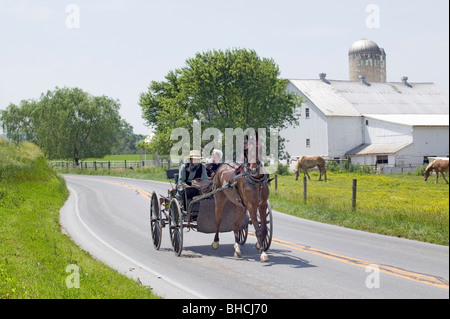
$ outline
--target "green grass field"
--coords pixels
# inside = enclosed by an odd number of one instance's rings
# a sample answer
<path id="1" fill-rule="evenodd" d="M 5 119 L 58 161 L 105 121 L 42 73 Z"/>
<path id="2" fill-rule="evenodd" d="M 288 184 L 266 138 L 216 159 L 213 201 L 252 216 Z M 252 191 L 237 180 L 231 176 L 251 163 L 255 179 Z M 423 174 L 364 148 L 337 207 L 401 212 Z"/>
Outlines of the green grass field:
<path id="1" fill-rule="evenodd" d="M 318 181 L 318 173 L 313 172 L 307 184 L 307 204 L 303 199 L 303 186 L 302 175 L 297 182 L 293 176 L 279 176 L 277 191 L 272 185 L 270 199 L 274 209 L 300 217 L 356 229 L 445 245 L 449 245 L 449 186 L 443 182 L 436 184 L 432 181 L 424 182 L 423 176 L 406 175 L 402 174 L 394 175 L 380 175 L 349 173 L 336 173 L 328 172 L 328 182 Z M 357 180 L 357 199 L 356 210 L 352 212 L 352 204 L 351 199 L 353 178 Z"/>
<path id="2" fill-rule="evenodd" d="M 59 210 L 67 199 L 68 193 L 64 180 L 51 169 L 39 148 L 27 142 L 17 146 L 0 138 L 0 299 L 11 298 L 142 298 L 155 298 L 150 289 L 142 286 L 134 281 L 97 261 L 73 243 L 69 237 L 61 233 L 59 222 Z M 74 265 L 79 269 L 79 288 L 72 288 L 65 283 L 74 283 L 70 276 L 74 271 L 69 269 Z"/>

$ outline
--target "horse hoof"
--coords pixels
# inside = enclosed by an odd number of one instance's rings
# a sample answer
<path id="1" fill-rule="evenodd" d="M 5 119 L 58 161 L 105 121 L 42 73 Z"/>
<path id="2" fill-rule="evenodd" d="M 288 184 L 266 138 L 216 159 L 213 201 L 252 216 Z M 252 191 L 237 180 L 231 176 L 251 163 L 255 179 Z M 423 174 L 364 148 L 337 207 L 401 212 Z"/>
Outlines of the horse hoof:
<path id="1" fill-rule="evenodd" d="M 213 242 L 211 246 L 212 246 L 212 249 L 217 250 L 219 247 L 219 242 Z"/>
<path id="2" fill-rule="evenodd" d="M 268 262 L 269 260 L 268 256 L 267 255 L 264 251 L 263 253 L 262 253 L 260 258 L 261 262 Z"/>
<path id="3" fill-rule="evenodd" d="M 242 258 L 242 254 L 240 249 L 240 245 L 237 243 L 235 243 L 234 248 L 235 249 L 234 256 L 236 259 L 240 259 Z"/>
<path id="4" fill-rule="evenodd" d="M 261 247 L 258 241 L 255 245 L 256 250 L 258 250 L 259 251 Z"/>

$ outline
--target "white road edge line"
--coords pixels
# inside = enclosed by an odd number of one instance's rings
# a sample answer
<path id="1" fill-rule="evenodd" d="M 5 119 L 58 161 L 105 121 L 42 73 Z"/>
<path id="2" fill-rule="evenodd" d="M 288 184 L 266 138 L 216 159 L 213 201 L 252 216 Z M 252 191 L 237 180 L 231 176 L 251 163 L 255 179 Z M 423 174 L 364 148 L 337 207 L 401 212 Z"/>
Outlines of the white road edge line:
<path id="1" fill-rule="evenodd" d="M 208 299 L 208 298 L 172 280 L 153 270 L 117 249 L 109 244 L 92 231 L 90 227 L 85 223 L 81 216 L 79 212 L 79 207 L 78 196 L 76 192 L 72 187 L 68 187 L 69 191 L 74 194 L 75 200 L 75 207 L 76 215 L 79 220 L 89 233 L 102 244 L 122 257 L 126 259 L 137 266 L 153 275 L 184 291 L 201 299 Z"/>

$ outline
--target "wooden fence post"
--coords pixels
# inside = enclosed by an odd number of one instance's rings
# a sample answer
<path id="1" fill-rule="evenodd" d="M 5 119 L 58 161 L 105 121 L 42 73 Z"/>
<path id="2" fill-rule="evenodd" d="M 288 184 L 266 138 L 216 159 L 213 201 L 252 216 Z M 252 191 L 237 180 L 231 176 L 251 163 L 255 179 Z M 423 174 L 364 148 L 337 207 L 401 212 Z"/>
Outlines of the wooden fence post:
<path id="1" fill-rule="evenodd" d="M 278 182 L 278 176 L 279 175 L 275 174 L 274 183 L 275 181 L 275 190 L 277 190 Z"/>
<path id="2" fill-rule="evenodd" d="M 352 205 L 352 211 L 354 211 L 356 210 L 356 206 L 357 190 L 357 179 L 353 179 L 352 184 L 352 199 L 351 197 Z"/>
<path id="3" fill-rule="evenodd" d="M 303 178 L 303 196 L 304 202 L 306 205 L 307 201 L 307 178 L 305 175 Z"/>

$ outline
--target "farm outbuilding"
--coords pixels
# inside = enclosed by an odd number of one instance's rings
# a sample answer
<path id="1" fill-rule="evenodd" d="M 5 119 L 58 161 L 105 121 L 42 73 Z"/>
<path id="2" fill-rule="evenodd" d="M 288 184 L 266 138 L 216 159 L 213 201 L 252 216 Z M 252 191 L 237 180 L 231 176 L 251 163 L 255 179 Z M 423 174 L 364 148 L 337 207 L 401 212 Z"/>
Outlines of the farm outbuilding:
<path id="1" fill-rule="evenodd" d="M 449 157 L 449 100 L 447 95 L 433 83 L 409 83 L 407 77 L 402 77 L 399 82 L 384 82 L 384 78 L 377 82 L 369 82 L 364 75 L 358 75 L 358 81 L 331 80 L 326 78 L 326 74 L 320 73 L 318 79 L 306 80 L 288 79 L 287 90 L 297 93 L 304 101 L 300 113 L 300 124 L 281 131 L 280 135 L 285 138 L 285 151 L 293 158 L 304 156 L 321 155 L 328 159 L 347 159 L 354 163 L 387 167 L 416 167 L 428 162 L 428 157 Z M 350 65 L 350 73 L 362 71 Z M 384 62 L 387 55 L 384 50 L 380 50 Z M 351 55 L 356 56 L 354 44 L 351 48 Z"/>
<path id="2" fill-rule="evenodd" d="M 365 143 L 347 152 L 346 155 L 352 158 L 352 163 L 359 163 L 363 165 L 383 164 L 388 167 L 413 167 L 422 165 L 428 161 L 428 157 L 432 157 L 448 155 L 449 135 L 449 120 L 448 116 L 437 114 L 395 114 L 389 115 L 384 114 L 382 115 L 371 115 L 363 116 L 366 122 L 365 129 Z"/>

